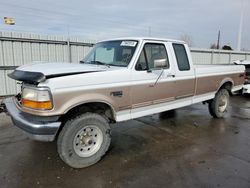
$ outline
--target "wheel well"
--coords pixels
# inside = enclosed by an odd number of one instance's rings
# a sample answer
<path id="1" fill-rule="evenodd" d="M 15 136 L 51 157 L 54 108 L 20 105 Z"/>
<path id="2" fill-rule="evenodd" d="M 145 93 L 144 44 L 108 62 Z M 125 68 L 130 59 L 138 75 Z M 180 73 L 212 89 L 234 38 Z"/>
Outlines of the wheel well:
<path id="1" fill-rule="evenodd" d="M 230 81 L 226 81 L 228 82 L 223 83 L 219 88 L 217 91 L 217 92 L 222 89 L 226 89 L 229 93 L 231 96 L 232 94 L 232 89 L 233 83 Z M 209 99 L 211 100 L 203 101 L 203 104 L 210 103 L 214 100 L 213 99 Z"/>
<path id="2" fill-rule="evenodd" d="M 231 90 L 232 90 L 233 83 L 230 81 L 225 82 L 223 85 L 222 84 L 218 91 L 221 89 L 227 89 L 227 90 L 231 96 L 232 92 Z"/>
<path id="3" fill-rule="evenodd" d="M 61 117 L 61 120 L 64 122 L 69 119 L 78 115 L 81 114 L 88 112 L 96 113 L 101 115 L 106 118 L 109 122 L 115 122 L 114 112 L 113 111 L 112 107 L 105 103 L 101 102 L 91 102 L 83 104 L 82 104 L 75 107 L 71 109 L 65 114 Z"/>

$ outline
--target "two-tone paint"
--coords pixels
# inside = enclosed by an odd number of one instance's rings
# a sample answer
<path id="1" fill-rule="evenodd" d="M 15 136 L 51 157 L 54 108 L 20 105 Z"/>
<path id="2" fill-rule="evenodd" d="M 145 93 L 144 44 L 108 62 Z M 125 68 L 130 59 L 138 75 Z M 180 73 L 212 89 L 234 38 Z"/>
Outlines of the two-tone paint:
<path id="1" fill-rule="evenodd" d="M 134 40 L 138 41 L 138 45 L 133 57 L 128 67 L 109 67 L 101 65 L 67 64 L 61 64 L 59 63 L 51 65 L 43 64 L 20 67 L 19 70 L 42 72 L 45 76 L 55 70 L 59 75 L 62 68 L 65 72 L 68 68 L 72 73 L 80 69 L 88 73 L 66 75 L 47 79 L 34 87 L 49 87 L 53 98 L 53 109 L 49 110 L 36 110 L 18 106 L 22 111 L 31 114 L 39 116 L 60 116 L 70 111 L 71 109 L 83 104 L 96 102 L 105 103 L 111 108 L 115 121 L 122 121 L 181 107 L 208 100 L 214 98 L 215 94 L 225 83 L 230 84 L 230 89 L 235 90 L 240 89 L 244 81 L 244 66 L 218 65 L 206 65 L 194 66 L 188 46 L 184 42 L 172 40 L 144 38 L 124 38 L 118 40 Z M 166 48 L 170 64 L 169 69 L 154 69 L 150 71 L 136 71 L 135 66 L 145 43 L 158 43 L 163 44 Z M 184 44 L 190 65 L 190 70 L 186 71 L 181 71 L 178 69 L 172 43 Z"/>

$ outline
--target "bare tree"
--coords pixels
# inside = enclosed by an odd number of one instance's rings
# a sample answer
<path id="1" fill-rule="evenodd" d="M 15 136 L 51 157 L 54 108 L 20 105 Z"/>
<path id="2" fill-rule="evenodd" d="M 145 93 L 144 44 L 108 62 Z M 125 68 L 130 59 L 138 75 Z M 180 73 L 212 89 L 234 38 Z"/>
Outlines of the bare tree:
<path id="1" fill-rule="evenodd" d="M 218 48 L 217 44 L 214 43 L 210 45 L 210 49 L 218 49 Z"/>
<path id="2" fill-rule="evenodd" d="M 220 45 L 219 47 L 216 43 L 214 43 L 210 45 L 210 49 L 220 49 Z M 226 50 L 233 50 L 231 46 L 229 45 L 224 45 L 224 47 L 223 45 L 221 49 Z"/>
<path id="3" fill-rule="evenodd" d="M 180 40 L 185 41 L 188 45 L 188 46 L 192 47 L 193 45 L 193 40 L 191 36 L 187 34 L 184 34 L 180 36 Z"/>
<path id="4" fill-rule="evenodd" d="M 229 45 L 225 45 L 221 48 L 224 50 L 233 50 L 231 46 Z"/>

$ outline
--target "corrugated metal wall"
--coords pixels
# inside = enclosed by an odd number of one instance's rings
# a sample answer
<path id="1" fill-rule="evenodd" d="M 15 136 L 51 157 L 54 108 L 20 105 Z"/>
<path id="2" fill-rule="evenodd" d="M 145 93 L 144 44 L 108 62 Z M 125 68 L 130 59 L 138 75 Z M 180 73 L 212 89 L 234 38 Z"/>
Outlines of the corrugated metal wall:
<path id="1" fill-rule="evenodd" d="M 15 81 L 8 78 L 7 74 L 11 72 L 15 67 L 29 63 L 40 62 L 67 62 L 78 63 L 89 51 L 92 47 L 96 40 L 85 40 L 80 38 L 74 37 L 69 38 L 64 36 L 50 36 L 33 34 L 10 32 L 0 32 L 0 96 L 16 94 L 19 88 Z M 235 60 L 242 59 L 246 59 L 250 60 L 250 52 L 244 52 L 226 51 L 218 50 L 202 49 L 192 48 L 191 51 L 194 64 L 227 64 L 231 63 Z"/>
<path id="2" fill-rule="evenodd" d="M 18 91 L 18 87 L 15 81 L 14 81 L 7 76 L 15 67 L 29 63 L 54 62 L 69 62 L 76 63 L 84 57 L 89 51 L 96 42 L 95 40 L 85 40 L 80 38 L 74 37 L 69 38 L 64 36 L 48 36 L 33 34 L 22 33 L 8 32 L 0 32 L 0 96 L 16 94 Z"/>
<path id="3" fill-rule="evenodd" d="M 236 60 L 250 60 L 250 52 L 242 52 L 223 50 L 205 49 L 191 48 L 192 57 L 194 64 L 229 64 Z"/>

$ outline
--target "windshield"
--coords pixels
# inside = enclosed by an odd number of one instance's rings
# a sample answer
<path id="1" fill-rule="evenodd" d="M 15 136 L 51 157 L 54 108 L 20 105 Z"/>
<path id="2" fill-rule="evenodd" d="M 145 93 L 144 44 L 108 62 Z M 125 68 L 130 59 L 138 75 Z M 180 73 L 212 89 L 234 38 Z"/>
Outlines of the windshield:
<path id="1" fill-rule="evenodd" d="M 94 47 L 89 53 L 81 62 L 82 63 L 93 64 L 97 64 L 111 66 L 116 66 L 127 67 L 131 60 L 135 51 L 138 42 L 137 41 L 129 40 L 118 40 L 116 41 L 109 41 L 97 43 Z"/>

